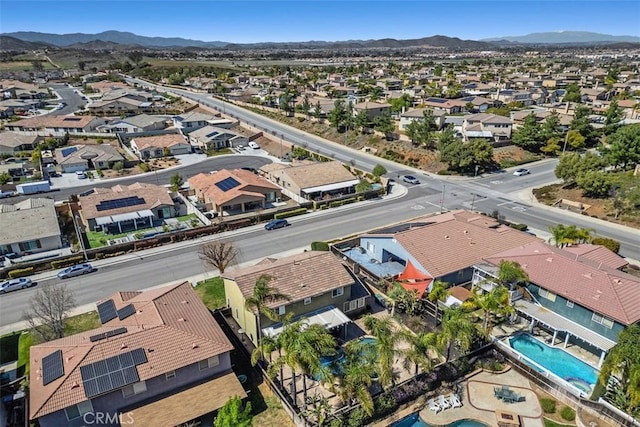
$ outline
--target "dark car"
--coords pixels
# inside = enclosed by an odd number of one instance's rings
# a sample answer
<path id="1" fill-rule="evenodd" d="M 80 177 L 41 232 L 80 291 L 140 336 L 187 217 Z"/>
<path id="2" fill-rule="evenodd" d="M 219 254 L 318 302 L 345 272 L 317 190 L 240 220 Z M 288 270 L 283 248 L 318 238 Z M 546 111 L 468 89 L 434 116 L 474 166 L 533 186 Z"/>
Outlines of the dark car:
<path id="1" fill-rule="evenodd" d="M 57 275 L 58 278 L 63 279 L 82 275 L 90 273 L 97 270 L 87 263 L 79 264 L 67 268 L 59 272 Z"/>
<path id="2" fill-rule="evenodd" d="M 289 225 L 290 225 L 287 220 L 283 219 L 276 219 L 271 221 L 264 226 L 265 230 L 271 230 L 285 227 Z"/>

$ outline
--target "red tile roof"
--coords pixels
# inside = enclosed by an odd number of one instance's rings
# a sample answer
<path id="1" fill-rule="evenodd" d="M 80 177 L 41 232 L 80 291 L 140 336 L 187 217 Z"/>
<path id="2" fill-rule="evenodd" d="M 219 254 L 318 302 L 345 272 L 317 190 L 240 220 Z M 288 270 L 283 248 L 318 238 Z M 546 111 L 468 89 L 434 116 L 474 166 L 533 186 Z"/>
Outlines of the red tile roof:
<path id="1" fill-rule="evenodd" d="M 598 264 L 602 263 L 602 264 L 615 269 L 619 269 L 629 264 L 625 259 L 621 257 L 604 246 L 588 244 L 578 244 L 562 248 L 566 251 L 574 254 L 577 256 L 591 260 Z"/>
<path id="2" fill-rule="evenodd" d="M 167 286 L 144 292 L 118 292 L 112 298 L 118 310 L 129 303 L 134 305 L 136 313 L 122 320 L 116 318 L 96 329 L 31 347 L 30 360 L 30 419 L 41 417 L 86 400 L 79 367 L 120 353 L 138 348 L 144 348 L 148 362 L 137 366 L 140 380 L 146 380 L 165 373 L 232 350 L 233 347 L 207 309 L 197 296 L 189 282 Z M 44 386 L 42 380 L 42 358 L 60 349 L 63 353 L 64 376 Z M 91 336 L 121 327 L 127 327 L 126 333 L 95 342 L 89 341 Z"/>
<path id="3" fill-rule="evenodd" d="M 261 177 L 249 171 L 241 169 L 229 170 L 224 169 L 212 174 L 207 174 L 201 173 L 189 179 L 188 182 L 190 187 L 199 191 L 205 197 L 205 201 L 212 201 L 218 206 L 223 206 L 227 204 L 232 203 L 234 199 L 244 196 L 250 200 L 265 199 L 265 193 L 267 192 L 280 190 L 280 187 Z M 216 184 L 228 178 L 233 178 L 241 184 L 224 192 Z"/>
<path id="4" fill-rule="evenodd" d="M 529 276 L 531 282 L 587 308 L 627 325 L 640 321 L 640 279 L 605 265 L 594 265 L 593 261 L 575 255 L 565 250 L 548 245 L 541 242 L 536 242 L 525 246 L 511 249 L 485 258 L 485 260 L 497 266 L 501 260 L 509 260 L 518 262 Z"/>

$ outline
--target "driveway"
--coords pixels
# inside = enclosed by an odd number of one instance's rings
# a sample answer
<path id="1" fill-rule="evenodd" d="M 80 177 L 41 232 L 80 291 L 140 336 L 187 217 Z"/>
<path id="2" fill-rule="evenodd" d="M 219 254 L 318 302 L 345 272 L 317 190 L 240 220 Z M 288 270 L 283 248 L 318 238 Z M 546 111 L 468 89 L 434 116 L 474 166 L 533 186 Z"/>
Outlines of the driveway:
<path id="1" fill-rule="evenodd" d="M 68 188 L 88 185 L 95 184 L 102 182 L 100 178 L 96 177 L 95 172 L 93 172 L 94 178 L 79 179 L 75 173 L 63 173 L 58 177 L 54 177 L 50 178 L 52 188 L 57 189 Z"/>

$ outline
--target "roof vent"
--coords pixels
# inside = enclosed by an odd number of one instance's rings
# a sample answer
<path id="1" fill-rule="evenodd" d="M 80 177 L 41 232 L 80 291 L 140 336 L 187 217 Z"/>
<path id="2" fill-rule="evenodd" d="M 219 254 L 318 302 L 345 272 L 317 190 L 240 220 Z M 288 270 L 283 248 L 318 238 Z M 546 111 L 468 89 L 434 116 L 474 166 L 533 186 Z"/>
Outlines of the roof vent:
<path id="1" fill-rule="evenodd" d="M 305 288 L 306 286 L 306 284 L 302 283 L 300 285 L 301 288 Z"/>
<path id="2" fill-rule="evenodd" d="M 79 387 L 79 383 L 75 381 L 74 381 L 71 386 L 72 389 L 78 388 Z"/>
<path id="3" fill-rule="evenodd" d="M 592 277 L 591 273 L 586 273 L 582 275 L 585 276 L 583 277 L 590 279 L 592 279 Z"/>
<path id="4" fill-rule="evenodd" d="M 184 322 L 187 320 L 185 319 L 181 317 L 182 318 L 178 318 L 177 321 L 180 322 Z"/>
<path id="5" fill-rule="evenodd" d="M 149 348 L 146 350 L 150 353 L 154 352 L 154 349 L 153 348 Z"/>
<path id="6" fill-rule="evenodd" d="M 545 259 L 547 260 L 545 261 L 549 262 L 553 262 L 553 258 L 551 257 Z"/>
<path id="7" fill-rule="evenodd" d="M 68 363 L 73 359 L 74 355 L 73 354 L 71 355 L 66 358 L 66 362 Z"/>
<path id="8" fill-rule="evenodd" d="M 197 343 L 193 343 L 192 345 L 192 349 L 195 349 L 199 347 Z"/>
<path id="9" fill-rule="evenodd" d="M 122 350 L 128 348 L 128 345 L 124 343 L 122 344 L 120 349 Z"/>
<path id="10" fill-rule="evenodd" d="M 190 303 L 186 300 L 182 300 L 181 303 L 183 304 L 187 304 Z"/>
<path id="11" fill-rule="evenodd" d="M 464 234 L 468 234 L 469 233 L 468 230 L 464 230 L 463 232 Z"/>
<path id="12" fill-rule="evenodd" d="M 444 236 L 445 239 L 449 239 L 449 236 L 447 235 Z"/>

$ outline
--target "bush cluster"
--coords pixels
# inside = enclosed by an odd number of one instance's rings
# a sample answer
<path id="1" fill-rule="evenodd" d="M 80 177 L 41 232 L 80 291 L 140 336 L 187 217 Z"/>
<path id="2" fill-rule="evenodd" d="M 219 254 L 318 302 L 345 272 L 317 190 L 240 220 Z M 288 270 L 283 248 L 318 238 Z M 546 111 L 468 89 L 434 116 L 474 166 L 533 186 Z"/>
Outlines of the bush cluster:
<path id="1" fill-rule="evenodd" d="M 564 406 L 561 411 L 560 414 L 563 419 L 569 421 L 574 421 L 576 416 L 575 410 L 567 406 Z"/>
<path id="2" fill-rule="evenodd" d="M 76 264 L 80 262 L 84 259 L 82 256 L 73 256 L 75 257 L 65 258 L 67 259 L 57 260 L 51 261 L 51 268 L 53 269 L 62 268 Z"/>
<path id="3" fill-rule="evenodd" d="M 348 204 L 356 202 L 356 198 L 347 198 L 349 199 L 345 199 L 331 202 L 329 205 L 329 207 L 334 208 L 332 207 L 337 207 Z"/>
<path id="4" fill-rule="evenodd" d="M 555 413 L 556 411 L 556 402 L 554 399 L 548 398 L 540 398 L 540 403 L 544 413 L 551 414 Z"/>
<path id="5" fill-rule="evenodd" d="M 34 270 L 34 267 L 26 267 L 28 268 L 17 269 L 11 270 L 8 274 L 11 279 L 15 278 L 28 276 L 32 274 Z"/>
<path id="6" fill-rule="evenodd" d="M 285 212 L 278 213 L 274 215 L 274 219 L 282 219 L 300 215 L 307 213 L 307 209 L 303 208 L 299 208 L 301 209 L 297 209 Z"/>
<path id="7" fill-rule="evenodd" d="M 316 251 L 329 251 L 329 247 L 328 243 L 321 241 L 315 241 L 311 243 L 311 250 Z"/>

